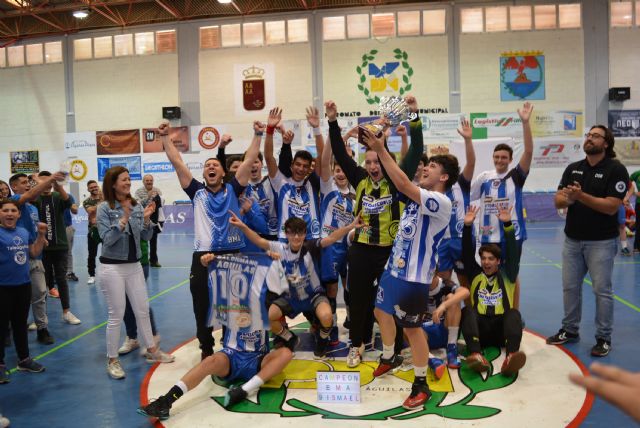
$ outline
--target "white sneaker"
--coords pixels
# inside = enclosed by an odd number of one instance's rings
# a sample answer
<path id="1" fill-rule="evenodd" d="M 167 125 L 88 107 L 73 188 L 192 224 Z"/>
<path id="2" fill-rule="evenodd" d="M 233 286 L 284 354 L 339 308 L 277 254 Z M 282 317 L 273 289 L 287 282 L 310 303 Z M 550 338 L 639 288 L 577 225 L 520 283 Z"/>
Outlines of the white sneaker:
<path id="1" fill-rule="evenodd" d="M 93 276 L 89 276 L 88 281 L 87 279 L 87 284 L 90 285 L 95 283 L 95 277 Z"/>
<path id="2" fill-rule="evenodd" d="M 349 349 L 349 353 L 347 357 L 347 367 L 352 368 L 356 368 L 361 362 L 361 357 L 360 348 L 358 348 L 351 346 Z"/>
<path id="3" fill-rule="evenodd" d="M 0 428 L 5 428 L 10 426 L 10 420 L 0 414 Z"/>
<path id="4" fill-rule="evenodd" d="M 157 346 L 159 345 L 161 340 L 161 336 L 158 334 L 154 336 L 153 337 L 153 341 L 155 346 Z M 140 347 L 140 356 L 142 357 L 146 357 L 147 352 L 146 348 L 142 347 Z"/>
<path id="5" fill-rule="evenodd" d="M 156 352 L 152 353 L 148 352 L 145 355 L 147 363 L 171 363 L 175 361 L 175 357 L 162 351 L 159 348 Z"/>
<path id="6" fill-rule="evenodd" d="M 138 340 L 137 339 L 133 339 L 127 336 L 121 347 L 118 349 L 118 353 L 121 355 L 127 354 L 132 351 L 140 347 Z"/>
<path id="7" fill-rule="evenodd" d="M 36 331 L 37 329 L 37 325 L 33 322 L 28 325 L 28 331 Z"/>
<path id="8" fill-rule="evenodd" d="M 67 324 L 76 325 L 81 323 L 81 322 L 74 314 L 69 311 L 65 313 L 64 312 L 62 317 L 64 322 L 69 323 Z"/>
<path id="9" fill-rule="evenodd" d="M 116 361 L 110 362 L 108 359 L 107 364 L 107 372 L 111 378 L 116 379 L 122 379 L 125 377 L 125 373 L 121 365 L 119 360 L 114 360 Z"/>

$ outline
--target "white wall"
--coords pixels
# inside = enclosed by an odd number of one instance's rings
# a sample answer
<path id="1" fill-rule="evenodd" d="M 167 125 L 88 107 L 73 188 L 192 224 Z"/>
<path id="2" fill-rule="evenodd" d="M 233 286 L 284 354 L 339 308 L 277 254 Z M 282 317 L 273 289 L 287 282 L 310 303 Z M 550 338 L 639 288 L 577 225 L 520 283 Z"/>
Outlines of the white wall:
<path id="1" fill-rule="evenodd" d="M 627 101 L 619 103 L 610 103 L 610 109 L 640 109 L 640 28 L 612 28 L 610 32 L 609 46 L 610 50 L 609 68 L 610 72 L 610 87 L 631 87 L 631 99 Z"/>

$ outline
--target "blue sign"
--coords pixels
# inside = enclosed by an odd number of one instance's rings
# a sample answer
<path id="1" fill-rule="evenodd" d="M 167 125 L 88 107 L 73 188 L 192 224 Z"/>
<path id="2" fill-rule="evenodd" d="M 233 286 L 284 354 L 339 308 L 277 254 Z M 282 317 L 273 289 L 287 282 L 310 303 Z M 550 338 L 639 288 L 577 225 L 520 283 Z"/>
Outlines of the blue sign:
<path id="1" fill-rule="evenodd" d="M 99 181 L 102 181 L 107 170 L 112 167 L 117 166 L 121 166 L 128 169 L 131 180 L 142 180 L 141 156 L 128 156 L 126 157 L 108 157 L 110 158 L 102 157 L 97 159 L 98 165 L 98 175 Z"/>
<path id="2" fill-rule="evenodd" d="M 160 173 L 171 173 L 175 172 L 173 165 L 169 162 L 153 162 L 149 163 L 143 163 L 143 170 L 145 174 Z"/>

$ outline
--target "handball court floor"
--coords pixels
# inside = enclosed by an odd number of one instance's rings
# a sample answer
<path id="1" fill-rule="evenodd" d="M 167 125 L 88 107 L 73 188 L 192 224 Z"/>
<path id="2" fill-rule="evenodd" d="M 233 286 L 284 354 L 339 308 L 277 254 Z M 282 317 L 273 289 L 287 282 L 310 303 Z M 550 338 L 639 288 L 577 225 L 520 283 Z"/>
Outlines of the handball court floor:
<path id="1" fill-rule="evenodd" d="M 105 330 L 107 310 L 103 296 L 96 285 L 87 285 L 85 234 L 76 233 L 74 249 L 74 267 L 80 281 L 71 283 L 71 309 L 83 322 L 76 326 L 62 324 L 61 307 L 57 299 L 48 299 L 49 329 L 56 341 L 52 347 L 37 344 L 35 332 L 29 332 L 30 353 L 47 368 L 41 375 L 11 371 L 11 383 L 0 385 L 0 411 L 12 420 L 12 427 L 149 427 L 149 420 L 136 414 L 136 408 L 140 405 L 141 385 L 150 368 L 136 351 L 121 358 L 127 376 L 123 381 L 110 380 L 105 369 Z M 545 336 L 557 332 L 562 315 L 561 270 L 562 223 L 529 223 L 529 239 L 524 245 L 520 275 L 522 284 L 521 309 L 528 329 Z M 151 270 L 148 287 L 163 350 L 171 350 L 194 337 L 195 329 L 188 279 L 193 236 L 164 234 L 158 237 L 161 268 Z M 618 365 L 629 370 L 638 370 L 640 310 L 640 256 L 625 257 L 618 255 L 613 277 L 615 295 L 615 319 L 612 352 L 602 362 Z M 594 298 L 588 279 L 584 283 L 581 342 L 565 346 L 587 366 L 594 360 L 588 352 L 594 343 Z M 633 421 L 602 400 L 596 399 L 581 426 L 614 427 L 635 426 Z M 6 364 L 13 369 L 16 363 L 14 347 L 7 349 Z M 210 417 L 215 421 L 215 411 Z"/>

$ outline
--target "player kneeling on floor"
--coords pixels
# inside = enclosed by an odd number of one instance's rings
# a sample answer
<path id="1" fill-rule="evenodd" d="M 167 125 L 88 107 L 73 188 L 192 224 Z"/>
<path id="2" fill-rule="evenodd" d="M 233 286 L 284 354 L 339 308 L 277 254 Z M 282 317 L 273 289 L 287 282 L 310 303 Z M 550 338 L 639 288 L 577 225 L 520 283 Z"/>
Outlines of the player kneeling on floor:
<path id="1" fill-rule="evenodd" d="M 217 376 L 230 383 L 247 381 L 240 386 L 231 387 L 225 395 L 224 407 L 228 408 L 243 400 L 250 394 L 254 393 L 267 381 L 280 373 L 294 356 L 291 350 L 285 347 L 269 352 L 268 319 L 268 312 L 264 296 L 269 292 L 279 295 L 287 291 L 288 287 L 281 264 L 265 254 L 250 254 L 218 255 L 206 254 L 201 257 L 202 264 L 209 267 L 209 285 L 212 298 L 212 310 L 210 314 L 210 326 L 215 319 L 226 326 L 222 350 L 206 358 L 193 368 L 163 396 L 145 406 L 139 408 L 138 413 L 163 420 L 168 418 L 172 404 L 188 391 L 194 388 L 210 375 Z"/>

